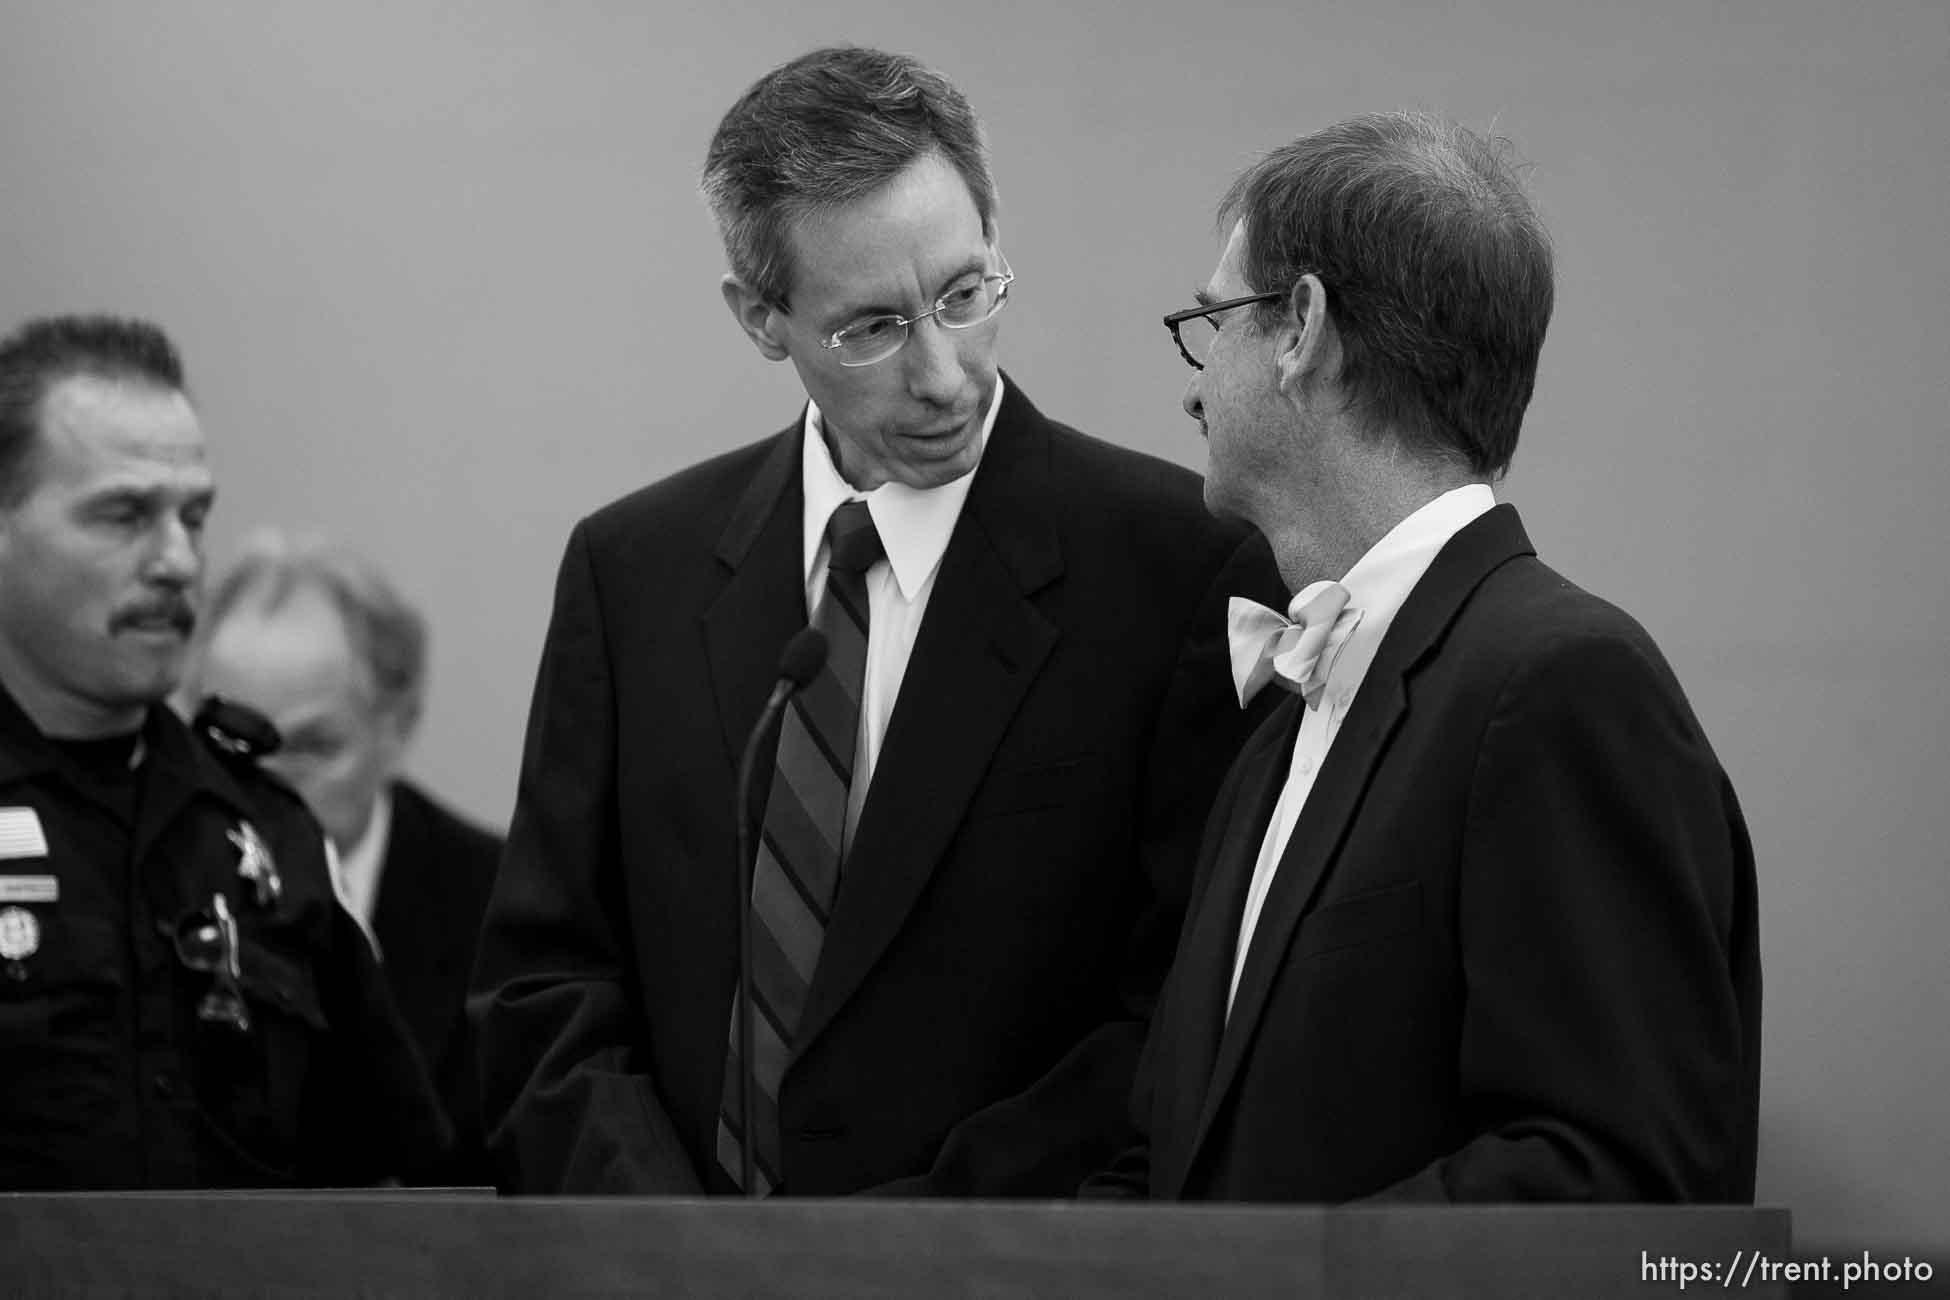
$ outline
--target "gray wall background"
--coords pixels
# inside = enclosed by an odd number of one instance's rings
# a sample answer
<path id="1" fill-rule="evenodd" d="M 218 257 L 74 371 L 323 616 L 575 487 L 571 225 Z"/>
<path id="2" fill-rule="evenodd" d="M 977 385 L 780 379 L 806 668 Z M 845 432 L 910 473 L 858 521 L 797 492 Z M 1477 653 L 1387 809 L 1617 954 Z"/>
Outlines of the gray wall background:
<path id="1" fill-rule="evenodd" d="M 1046 411 L 1198 468 L 1204 449 L 1177 405 L 1186 374 L 1156 317 L 1188 301 L 1218 253 L 1212 202 L 1257 152 L 1357 110 L 1427 106 L 1513 136 L 1559 247 L 1560 301 L 1516 471 L 1507 485 L 1547 560 L 1640 616 L 1667 650 L 1741 791 L 1760 857 L 1767 992 L 1761 1199 L 1793 1207 L 1803 1242 L 1925 1244 L 1950 1269 L 1941 1195 L 1949 1184 L 1946 721 L 1950 321 L 1950 8 L 1939 1 L 1592 4 L 1523 0 L 1263 6 L 1255 0 L 1081 0 L 1075 3 L 451 3 L 0 0 L 0 317 L 104 308 L 159 318 L 186 349 L 223 488 L 211 546 L 221 563 L 248 529 L 272 523 L 343 533 L 388 565 L 436 625 L 435 687 L 415 766 L 428 782 L 485 820 L 505 822 L 556 559 L 575 518 L 625 489 L 784 424 L 800 399 L 789 368 L 761 362 L 719 304 L 720 253 L 693 183 L 709 131 L 737 93 L 763 70 L 811 45 L 849 39 L 918 53 L 962 84 L 989 125 L 1018 297 L 1003 323 L 1003 360 Z"/>

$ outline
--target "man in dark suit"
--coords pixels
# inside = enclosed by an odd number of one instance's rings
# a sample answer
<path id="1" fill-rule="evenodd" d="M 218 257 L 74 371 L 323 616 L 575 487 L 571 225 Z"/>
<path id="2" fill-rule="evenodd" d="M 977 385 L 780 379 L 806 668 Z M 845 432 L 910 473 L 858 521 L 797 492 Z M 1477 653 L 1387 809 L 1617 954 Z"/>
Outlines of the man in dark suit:
<path id="1" fill-rule="evenodd" d="M 499 837 L 456 816 L 399 774 L 421 713 L 426 681 L 427 637 L 424 620 L 375 566 L 341 547 L 265 533 L 246 541 L 239 558 L 214 588 L 187 684 L 193 701 L 216 695 L 264 712 L 280 732 L 280 746 L 264 763 L 298 789 L 325 828 L 334 850 L 334 879 L 347 908 L 373 941 L 392 994 L 427 1063 L 459 1138 L 451 1161 L 433 1177 L 461 1186 L 491 1183 L 481 1136 L 475 1053 L 463 1010 L 478 932 L 502 846 Z"/>
<path id="2" fill-rule="evenodd" d="M 1734 793 L 1668 665 L 1638 623 L 1540 564 L 1512 506 L 1496 504 L 1490 485 L 1510 464 L 1553 300 L 1549 244 L 1502 148 L 1432 116 L 1357 118 L 1276 150 L 1237 181 L 1220 208 L 1231 237 L 1197 308 L 1167 318 L 1196 372 L 1184 403 L 1209 440 L 1208 505 L 1263 532 L 1294 595 L 1284 615 L 1237 601 L 1230 615 L 1240 698 L 1277 683 L 1283 703 L 1248 743 L 1215 801 L 1176 963 L 1153 1022 L 1133 1109 L 1146 1138 L 1085 1192 L 1224 1200 L 1751 1200 L 1754 1186 L 1760 999 L 1754 862 Z"/>
<path id="3" fill-rule="evenodd" d="M 725 302 L 763 357 L 791 361 L 813 401 L 784 431 L 686 470 L 592 514 L 570 536 L 535 694 L 508 850 L 489 910 L 475 983 L 490 1139 L 508 1187 L 537 1192 L 1051 1195 L 1064 1193 L 1129 1139 L 1121 1105 L 1184 902 L 1198 825 L 1247 724 L 1228 702 L 1222 606 L 1230 584 L 1277 585 L 1264 547 L 1200 509 L 1195 476 L 1049 421 L 995 365 L 995 330 L 1010 284 L 980 130 L 959 92 L 910 58 L 836 48 L 794 59 L 755 84 L 719 125 L 703 179 L 728 251 Z M 745 1129 L 737 1020 L 740 910 L 733 774 L 791 639 L 810 619 L 829 635 L 827 662 L 759 746 L 754 797 L 752 1127 Z"/>

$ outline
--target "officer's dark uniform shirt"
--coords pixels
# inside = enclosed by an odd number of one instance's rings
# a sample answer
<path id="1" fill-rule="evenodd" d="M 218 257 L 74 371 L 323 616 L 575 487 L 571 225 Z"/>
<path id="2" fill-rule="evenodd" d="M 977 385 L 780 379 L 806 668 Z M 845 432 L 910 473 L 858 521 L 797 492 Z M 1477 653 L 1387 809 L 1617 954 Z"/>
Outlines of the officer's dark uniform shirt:
<path id="1" fill-rule="evenodd" d="M 102 741 L 49 741 L 0 689 L 0 1189 L 359 1185 L 433 1169 L 450 1141 L 448 1128 L 368 944 L 332 893 L 322 833 L 295 794 L 255 767 L 249 723 L 193 731 L 165 707 L 152 707 L 139 734 Z"/>

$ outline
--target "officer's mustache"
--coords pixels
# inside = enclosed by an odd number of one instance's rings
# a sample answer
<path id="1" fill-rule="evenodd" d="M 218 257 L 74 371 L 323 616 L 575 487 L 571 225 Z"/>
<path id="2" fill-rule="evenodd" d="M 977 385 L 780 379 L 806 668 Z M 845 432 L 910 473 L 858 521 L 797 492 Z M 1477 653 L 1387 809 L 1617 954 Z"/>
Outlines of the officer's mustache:
<path id="1" fill-rule="evenodd" d="M 111 621 L 111 632 L 117 632 L 130 628 L 143 629 L 166 625 L 187 638 L 193 631 L 196 621 L 196 613 L 190 601 L 182 595 L 171 595 L 135 604 L 118 611 Z"/>

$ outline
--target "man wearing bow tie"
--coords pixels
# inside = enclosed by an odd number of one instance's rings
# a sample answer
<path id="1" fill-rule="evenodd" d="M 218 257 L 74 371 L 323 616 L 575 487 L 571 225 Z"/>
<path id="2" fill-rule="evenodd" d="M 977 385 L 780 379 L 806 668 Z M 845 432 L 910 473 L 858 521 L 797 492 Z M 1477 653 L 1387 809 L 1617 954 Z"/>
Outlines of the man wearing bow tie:
<path id="1" fill-rule="evenodd" d="M 1263 532 L 1294 597 L 1285 612 L 1232 602 L 1233 671 L 1241 705 L 1268 687 L 1287 692 L 1221 787 L 1204 839 L 1191 911 L 1148 1041 L 1133 1106 L 1146 1140 L 1085 1187 L 1086 1194 L 1239 1200 L 1752 1200 L 1754 1184 L 1760 1000 L 1754 862 L 1734 793 L 1669 667 L 1639 624 L 1540 563 L 1514 511 L 1490 487 L 1510 465 L 1553 301 L 1549 242 L 1501 146 L 1434 117 L 1403 114 L 1356 118 L 1276 150 L 1236 181 L 1220 208 L 1230 239 L 1198 306 L 1166 318 L 1195 374 L 1184 402 L 1209 441 L 1206 504 Z"/>

